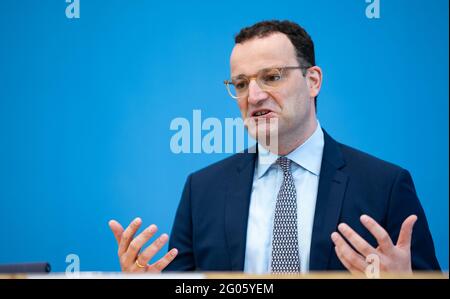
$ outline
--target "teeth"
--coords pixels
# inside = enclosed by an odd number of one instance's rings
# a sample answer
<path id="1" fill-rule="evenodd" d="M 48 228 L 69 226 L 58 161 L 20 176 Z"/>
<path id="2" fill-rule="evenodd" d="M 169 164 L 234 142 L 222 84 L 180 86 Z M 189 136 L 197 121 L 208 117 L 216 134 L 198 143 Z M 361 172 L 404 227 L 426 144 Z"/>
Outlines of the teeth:
<path id="1" fill-rule="evenodd" d="M 267 110 L 263 110 L 265 111 L 259 111 L 255 113 L 255 116 L 259 116 L 264 115 L 270 112 Z"/>

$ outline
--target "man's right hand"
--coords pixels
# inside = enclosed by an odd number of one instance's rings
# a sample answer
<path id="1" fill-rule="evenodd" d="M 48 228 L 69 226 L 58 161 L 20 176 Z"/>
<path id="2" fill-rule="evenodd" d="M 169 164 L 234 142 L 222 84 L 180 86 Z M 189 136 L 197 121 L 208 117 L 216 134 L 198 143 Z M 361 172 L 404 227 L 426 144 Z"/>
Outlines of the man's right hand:
<path id="1" fill-rule="evenodd" d="M 165 244 L 168 240 L 168 234 L 163 234 L 157 238 L 154 242 L 142 251 L 141 250 L 145 243 L 146 243 L 154 236 L 157 231 L 156 225 L 152 224 L 136 237 L 133 237 L 142 224 L 142 220 L 139 218 L 135 218 L 130 224 L 125 231 L 120 223 L 114 220 L 109 221 L 109 225 L 118 243 L 118 254 L 121 268 L 123 272 L 135 272 L 133 273 L 146 272 L 159 273 L 177 256 L 178 250 L 174 248 L 165 254 L 166 255 L 153 264 L 149 264 L 150 261 L 155 255 Z"/>

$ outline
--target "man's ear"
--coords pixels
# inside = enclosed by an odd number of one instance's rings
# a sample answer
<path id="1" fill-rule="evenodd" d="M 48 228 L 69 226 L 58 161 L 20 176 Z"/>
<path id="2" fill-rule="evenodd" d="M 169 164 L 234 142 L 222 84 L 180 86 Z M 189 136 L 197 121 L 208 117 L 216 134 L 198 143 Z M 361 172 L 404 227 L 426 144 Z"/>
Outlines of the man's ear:
<path id="1" fill-rule="evenodd" d="M 309 89 L 309 93 L 311 98 L 315 98 L 319 93 L 321 88 L 323 78 L 322 76 L 322 72 L 321 68 L 317 66 L 312 66 L 314 67 L 309 68 L 306 75 L 307 82 Z"/>

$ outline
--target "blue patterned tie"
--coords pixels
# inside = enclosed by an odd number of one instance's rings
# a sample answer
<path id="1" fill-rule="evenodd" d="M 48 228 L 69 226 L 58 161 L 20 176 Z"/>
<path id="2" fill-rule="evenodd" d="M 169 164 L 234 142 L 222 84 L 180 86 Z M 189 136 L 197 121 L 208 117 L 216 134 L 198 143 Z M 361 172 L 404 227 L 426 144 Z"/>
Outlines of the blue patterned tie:
<path id="1" fill-rule="evenodd" d="M 278 194 L 276 204 L 274 221 L 272 245 L 272 249 L 271 272 L 280 274 L 287 273 L 300 273 L 300 264 L 298 243 L 297 222 L 297 201 L 296 190 L 291 170 L 291 160 L 285 157 L 280 157 L 277 161 L 283 171 L 283 181 Z"/>

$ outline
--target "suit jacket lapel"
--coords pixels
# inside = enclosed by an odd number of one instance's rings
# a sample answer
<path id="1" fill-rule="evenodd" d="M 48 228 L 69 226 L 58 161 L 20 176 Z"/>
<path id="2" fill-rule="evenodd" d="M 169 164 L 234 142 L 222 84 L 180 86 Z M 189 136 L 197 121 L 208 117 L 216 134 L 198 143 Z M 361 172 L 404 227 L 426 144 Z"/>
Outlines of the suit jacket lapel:
<path id="1" fill-rule="evenodd" d="M 310 271 L 326 270 L 331 256 L 333 245 L 330 237 L 332 232 L 336 230 L 338 223 L 343 200 L 348 181 L 348 176 L 344 172 L 340 170 L 345 164 L 341 151 L 337 142 L 335 141 L 324 131 L 324 136 L 325 142 L 322 161 L 316 205 L 312 236 L 310 255 Z"/>
<path id="2" fill-rule="evenodd" d="M 257 155 L 256 153 L 241 153 L 242 157 L 237 166 L 234 173 L 230 174 L 227 191 L 225 207 L 225 232 L 229 255 L 231 260 L 231 269 L 234 271 L 243 271 L 244 267 L 247 227 L 248 220 L 250 199 L 254 172 L 255 162 Z"/>

